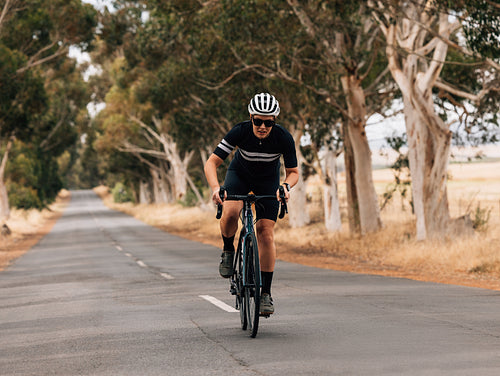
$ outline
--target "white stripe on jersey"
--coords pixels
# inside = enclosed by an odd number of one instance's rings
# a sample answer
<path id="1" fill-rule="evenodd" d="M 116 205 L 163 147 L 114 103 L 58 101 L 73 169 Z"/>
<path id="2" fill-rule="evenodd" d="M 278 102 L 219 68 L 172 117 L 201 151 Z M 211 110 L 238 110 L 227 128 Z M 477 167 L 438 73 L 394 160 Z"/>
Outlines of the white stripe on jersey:
<path id="1" fill-rule="evenodd" d="M 230 144 L 224 139 L 219 143 L 218 147 L 227 153 L 230 154 L 234 148 L 235 147 Z"/>
<path id="2" fill-rule="evenodd" d="M 239 149 L 240 153 L 243 158 L 249 161 L 254 161 L 271 162 L 276 160 L 280 158 L 281 153 L 275 153 L 271 154 L 267 153 L 251 152 L 246 151 L 240 148 Z"/>

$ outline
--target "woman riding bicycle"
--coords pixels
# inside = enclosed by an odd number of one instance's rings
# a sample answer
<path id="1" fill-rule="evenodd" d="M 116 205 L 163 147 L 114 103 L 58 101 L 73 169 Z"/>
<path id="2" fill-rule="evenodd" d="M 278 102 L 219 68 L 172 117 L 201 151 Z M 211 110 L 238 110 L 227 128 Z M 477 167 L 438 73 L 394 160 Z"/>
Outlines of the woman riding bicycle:
<path id="1" fill-rule="evenodd" d="M 292 135 L 284 128 L 276 123 L 276 118 L 280 112 L 279 104 L 275 97 L 267 93 L 259 93 L 252 98 L 248 107 L 250 120 L 239 123 L 230 130 L 219 144 L 205 165 L 205 175 L 213 193 L 212 200 L 217 204 L 223 204 L 219 194 L 220 187 L 217 176 L 217 169 L 234 149 L 238 148 L 226 174 L 224 186 L 228 194 L 243 195 L 251 191 L 257 195 L 276 194 L 277 201 L 262 201 L 262 205 L 256 206 L 256 228 L 261 267 L 262 282 L 261 313 L 268 315 L 275 312 L 271 295 L 271 287 L 276 257 L 276 249 L 274 241 L 274 228 L 279 210 L 280 158 L 283 154 L 286 175 L 283 184 L 285 191 L 285 196 L 288 201 L 290 189 L 297 183 L 299 175 L 294 141 Z M 220 225 L 223 242 L 223 250 L 219 267 L 221 277 L 228 278 L 233 275 L 234 240 L 238 227 L 238 220 L 243 203 L 236 201 L 225 201 Z"/>

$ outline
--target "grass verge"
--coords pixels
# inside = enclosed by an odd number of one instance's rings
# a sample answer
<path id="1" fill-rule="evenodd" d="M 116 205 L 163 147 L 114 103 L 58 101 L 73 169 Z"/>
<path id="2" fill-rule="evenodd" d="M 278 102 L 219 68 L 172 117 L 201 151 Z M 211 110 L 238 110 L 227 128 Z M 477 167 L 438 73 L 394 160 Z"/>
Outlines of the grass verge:
<path id="1" fill-rule="evenodd" d="M 66 190 L 62 190 L 59 194 L 55 202 L 46 209 L 39 211 L 35 209 L 29 210 L 12 210 L 10 218 L 7 223 L 11 231 L 10 235 L 0 235 L 0 271 L 4 269 L 41 240 L 52 228 L 62 214 L 66 206 L 70 199 L 70 193 Z"/>
<path id="2" fill-rule="evenodd" d="M 415 225 L 410 214 L 402 212 L 399 208 L 386 211 L 383 218 L 385 226 L 381 231 L 363 236 L 351 236 L 346 228 L 338 233 L 328 233 L 319 219 L 302 228 L 291 228 L 286 220 L 278 221 L 275 233 L 278 259 L 322 268 L 352 272 L 407 278 L 417 280 L 500 290 L 500 256 L 497 251 L 500 238 L 498 231 L 498 218 L 493 218 L 488 230 L 465 236 L 456 236 L 437 241 L 418 242 L 414 240 L 414 231 Z M 188 239 L 220 247 L 221 243 L 218 224 L 214 212 L 205 212 L 198 208 L 186 208 L 176 204 L 152 205 L 115 204 L 106 187 L 101 187 L 95 190 L 109 207 L 124 212 L 161 229 Z M 319 217 L 319 213 L 312 213 L 311 218 Z"/>

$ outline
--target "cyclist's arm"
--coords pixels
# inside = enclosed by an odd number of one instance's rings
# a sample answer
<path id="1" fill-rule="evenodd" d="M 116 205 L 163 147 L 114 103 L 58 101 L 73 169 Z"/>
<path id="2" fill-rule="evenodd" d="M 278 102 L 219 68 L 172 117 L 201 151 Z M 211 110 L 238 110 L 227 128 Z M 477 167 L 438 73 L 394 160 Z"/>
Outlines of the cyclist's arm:
<path id="1" fill-rule="evenodd" d="M 220 187 L 217 175 L 217 168 L 223 163 L 223 159 L 218 156 L 214 154 L 211 154 L 204 167 L 205 176 L 209 185 L 212 190 L 212 199 L 216 204 L 220 204 L 223 202 L 220 200 L 219 193 Z"/>
<path id="2" fill-rule="evenodd" d="M 285 168 L 285 179 L 283 183 L 288 183 L 292 188 L 298 182 L 299 176 L 299 172 L 298 167 L 293 167 L 295 168 Z M 286 188 L 285 189 L 285 197 L 288 202 L 288 198 L 289 200 L 290 195 Z M 279 191 L 278 189 L 277 193 L 278 201 L 279 199 Z"/>

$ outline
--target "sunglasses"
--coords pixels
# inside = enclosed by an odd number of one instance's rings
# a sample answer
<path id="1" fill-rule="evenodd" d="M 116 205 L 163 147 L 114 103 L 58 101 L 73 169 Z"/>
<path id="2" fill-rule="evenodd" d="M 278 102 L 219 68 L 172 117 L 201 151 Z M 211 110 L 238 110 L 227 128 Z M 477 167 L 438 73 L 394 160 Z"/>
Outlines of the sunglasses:
<path id="1" fill-rule="evenodd" d="M 252 118 L 253 124 L 258 127 L 260 127 L 263 123 L 265 126 L 266 127 L 272 127 L 276 124 L 274 120 L 264 120 L 256 118 Z"/>

